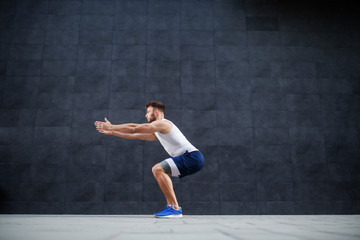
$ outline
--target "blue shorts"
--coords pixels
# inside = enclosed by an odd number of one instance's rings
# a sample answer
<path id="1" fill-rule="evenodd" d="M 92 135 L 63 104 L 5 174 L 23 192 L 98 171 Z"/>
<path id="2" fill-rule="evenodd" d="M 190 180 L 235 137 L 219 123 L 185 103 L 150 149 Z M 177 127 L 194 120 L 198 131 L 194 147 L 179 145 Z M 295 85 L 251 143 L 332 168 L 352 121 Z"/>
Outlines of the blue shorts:
<path id="1" fill-rule="evenodd" d="M 190 152 L 186 151 L 185 153 L 179 156 L 170 158 L 166 160 L 169 164 L 171 168 L 172 174 L 172 176 L 177 176 L 180 178 L 193 174 L 199 171 L 200 171 L 203 166 L 204 162 L 204 158 L 201 152 L 199 151 L 194 151 Z M 176 167 L 174 165 L 175 163 Z"/>

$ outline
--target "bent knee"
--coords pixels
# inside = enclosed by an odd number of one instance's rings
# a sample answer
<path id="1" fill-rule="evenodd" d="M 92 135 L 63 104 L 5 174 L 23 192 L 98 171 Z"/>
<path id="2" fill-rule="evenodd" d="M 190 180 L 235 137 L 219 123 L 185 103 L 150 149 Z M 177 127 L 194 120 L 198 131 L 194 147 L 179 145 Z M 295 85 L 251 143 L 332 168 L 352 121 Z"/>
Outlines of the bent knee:
<path id="1" fill-rule="evenodd" d="M 164 172 L 160 164 L 159 163 L 155 165 L 152 167 L 152 172 L 155 177 L 159 174 L 163 172 Z"/>

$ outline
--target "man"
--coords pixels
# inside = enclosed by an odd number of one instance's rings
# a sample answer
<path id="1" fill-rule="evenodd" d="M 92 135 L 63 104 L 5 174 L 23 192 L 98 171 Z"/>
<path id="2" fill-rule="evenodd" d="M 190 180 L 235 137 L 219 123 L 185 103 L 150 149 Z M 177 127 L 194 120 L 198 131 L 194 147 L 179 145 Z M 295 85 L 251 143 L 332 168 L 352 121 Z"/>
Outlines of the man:
<path id="1" fill-rule="evenodd" d="M 137 124 L 129 123 L 127 124 L 113 125 L 105 118 L 105 122 L 96 121 L 95 126 L 100 133 L 107 135 L 111 135 L 127 139 L 134 139 L 150 141 L 154 141 L 159 140 L 162 145 L 171 157 L 153 166 L 152 171 L 167 201 L 167 207 L 161 211 L 155 214 L 155 217 L 164 218 L 178 218 L 182 217 L 182 209 L 179 205 L 175 194 L 170 176 L 182 178 L 183 177 L 198 172 L 202 167 L 204 163 L 204 158 L 200 151 L 193 146 L 185 137 L 177 127 L 170 121 L 164 118 L 165 107 L 162 102 L 152 101 L 145 105 L 147 112 L 145 116 L 148 122 L 145 124 Z"/>

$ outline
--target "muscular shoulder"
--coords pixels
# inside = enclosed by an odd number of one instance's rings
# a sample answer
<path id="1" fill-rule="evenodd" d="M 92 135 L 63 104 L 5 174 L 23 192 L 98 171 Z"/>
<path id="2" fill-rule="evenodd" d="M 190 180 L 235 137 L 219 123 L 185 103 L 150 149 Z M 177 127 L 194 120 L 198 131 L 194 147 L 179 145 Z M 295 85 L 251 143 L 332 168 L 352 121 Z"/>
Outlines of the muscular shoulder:
<path id="1" fill-rule="evenodd" d="M 172 128 L 173 127 L 171 122 L 167 120 L 163 119 L 165 120 L 157 120 L 151 123 L 151 124 L 163 134 L 166 134 L 170 132 Z"/>

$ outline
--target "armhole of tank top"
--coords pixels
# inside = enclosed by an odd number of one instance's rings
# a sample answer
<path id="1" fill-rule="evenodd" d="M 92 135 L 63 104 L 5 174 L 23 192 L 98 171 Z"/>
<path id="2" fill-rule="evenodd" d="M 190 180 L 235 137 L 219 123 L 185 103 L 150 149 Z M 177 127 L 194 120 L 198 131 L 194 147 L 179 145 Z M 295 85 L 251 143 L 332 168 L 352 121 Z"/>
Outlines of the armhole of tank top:
<path id="1" fill-rule="evenodd" d="M 158 132 L 164 135 L 167 135 L 168 134 L 173 130 L 174 126 L 174 125 L 171 121 L 164 118 L 161 120 L 164 120 L 170 123 L 172 127 L 170 131 L 166 134 L 164 134 L 160 132 Z"/>

